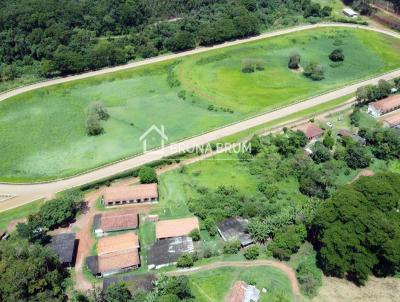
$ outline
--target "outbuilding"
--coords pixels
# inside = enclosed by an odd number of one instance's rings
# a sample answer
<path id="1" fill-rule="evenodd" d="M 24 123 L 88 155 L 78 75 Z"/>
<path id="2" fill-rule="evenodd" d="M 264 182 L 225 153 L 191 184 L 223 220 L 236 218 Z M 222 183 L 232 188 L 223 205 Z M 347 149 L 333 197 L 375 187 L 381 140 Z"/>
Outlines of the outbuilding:
<path id="1" fill-rule="evenodd" d="M 180 237 L 170 238 L 158 241 L 153 244 L 148 251 L 147 258 L 147 264 L 149 269 L 158 269 L 165 266 L 171 265 L 176 263 L 179 257 L 183 254 L 190 253 L 194 253 L 194 245 L 191 237 L 186 236 L 182 236 Z"/>
<path id="2" fill-rule="evenodd" d="M 218 232 L 224 241 L 236 240 L 240 241 L 242 247 L 245 247 L 253 243 L 253 241 L 250 235 L 246 233 L 246 229 L 247 221 L 241 218 L 229 218 L 219 223 L 217 228 Z"/>
<path id="3" fill-rule="evenodd" d="M 324 131 L 313 123 L 307 123 L 296 127 L 295 130 L 297 130 L 303 132 L 309 141 L 311 141 L 319 138 L 323 135 Z"/>
<path id="4" fill-rule="evenodd" d="M 389 113 L 398 109 L 400 109 L 400 94 L 396 94 L 386 98 L 379 101 L 373 102 L 369 104 L 368 109 L 368 113 L 375 117 L 379 117 L 385 114 Z"/>
<path id="5" fill-rule="evenodd" d="M 74 266 L 76 258 L 77 246 L 77 242 L 75 233 L 65 233 L 52 236 L 50 242 L 49 246 L 58 256 L 62 265 L 66 267 L 70 267 Z"/>
<path id="6" fill-rule="evenodd" d="M 158 201 L 158 188 L 156 182 L 151 184 L 143 184 L 131 186 L 113 186 L 106 188 L 103 197 L 103 204 L 106 206 L 112 206 L 128 204 L 143 203 L 155 202 Z"/>
<path id="7" fill-rule="evenodd" d="M 393 128 L 400 128 L 400 111 L 392 115 L 383 117 L 382 119 L 384 127 Z"/>
<path id="8" fill-rule="evenodd" d="M 97 214 L 94 216 L 93 225 L 94 231 L 97 236 L 102 236 L 108 233 L 117 231 L 132 230 L 137 229 L 138 225 L 138 214 L 136 210 L 130 209 L 125 210 L 106 212 L 101 214 Z"/>
<path id="9" fill-rule="evenodd" d="M 186 218 L 169 220 L 156 221 L 156 237 L 158 240 L 163 239 L 176 237 L 187 236 L 191 233 L 190 232 L 196 229 L 199 230 L 199 223 L 197 217 Z"/>
<path id="10" fill-rule="evenodd" d="M 353 18 L 356 18 L 358 15 L 353 9 L 349 8 L 345 8 L 344 7 L 343 12 L 347 17 Z"/>

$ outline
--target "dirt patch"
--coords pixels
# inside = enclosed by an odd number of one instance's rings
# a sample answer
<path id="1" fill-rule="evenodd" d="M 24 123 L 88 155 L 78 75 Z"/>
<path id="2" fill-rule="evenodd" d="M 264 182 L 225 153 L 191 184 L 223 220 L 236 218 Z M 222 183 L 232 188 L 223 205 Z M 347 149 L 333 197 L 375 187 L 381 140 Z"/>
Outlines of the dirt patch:
<path id="1" fill-rule="evenodd" d="M 16 230 L 16 227 L 18 223 L 23 223 L 27 221 L 27 218 L 20 218 L 22 219 L 17 219 L 13 220 L 8 224 L 7 228 L 7 232 L 10 233 L 11 233 Z"/>
<path id="2" fill-rule="evenodd" d="M 358 175 L 350 182 L 352 183 L 356 181 L 361 177 L 368 177 L 373 176 L 376 174 L 373 171 L 366 169 L 362 170 L 358 173 Z"/>
<path id="3" fill-rule="evenodd" d="M 365 286 L 359 287 L 348 281 L 342 279 L 327 277 L 323 277 L 323 285 L 319 292 L 318 296 L 311 301 L 314 302 L 390 302 L 399 302 L 400 283 L 400 279 L 394 278 L 379 278 L 371 277 Z"/>
<path id="4" fill-rule="evenodd" d="M 297 69 L 290 69 L 291 71 L 297 74 L 302 74 L 304 72 L 304 68 L 300 65 L 299 66 Z"/>

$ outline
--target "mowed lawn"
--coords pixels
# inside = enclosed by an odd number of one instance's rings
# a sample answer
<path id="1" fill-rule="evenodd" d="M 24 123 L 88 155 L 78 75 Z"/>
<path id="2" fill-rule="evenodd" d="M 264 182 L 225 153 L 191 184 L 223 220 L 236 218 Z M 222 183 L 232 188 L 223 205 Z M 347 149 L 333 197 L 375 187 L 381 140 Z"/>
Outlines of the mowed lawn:
<path id="1" fill-rule="evenodd" d="M 241 280 L 254 285 L 260 290 L 264 287 L 267 291 L 267 293 L 261 293 L 260 302 L 269 301 L 275 296 L 280 295 L 287 297 L 289 301 L 293 300 L 290 283 L 287 277 L 280 270 L 270 267 L 260 266 L 262 267 L 246 268 L 235 268 L 233 267 L 221 268 L 194 274 L 189 276 L 190 282 L 190 286 L 196 298 L 196 301 L 203 302 L 217 302 L 224 301 L 228 294 L 235 281 Z"/>
<path id="2" fill-rule="evenodd" d="M 139 137 L 152 125 L 164 125 L 170 143 L 241 119 L 265 111 L 340 87 L 350 82 L 400 67 L 400 41 L 380 34 L 354 29 L 316 29 L 264 40 L 183 58 L 176 62 L 161 63 L 50 87 L 26 93 L 0 103 L 0 180 L 13 182 L 49 180 L 73 175 L 104 164 L 140 153 L 143 149 Z M 95 137 L 88 137 L 85 132 L 85 110 L 91 101 L 102 101 L 108 109 L 111 118 L 104 123 L 105 134 Z M 314 59 L 325 66 L 326 79 L 320 82 L 314 82 L 287 68 L 288 55 L 294 51 L 301 53 L 303 66 Z M 241 72 L 242 60 L 248 58 L 265 61 L 265 70 L 247 74 Z M 337 47 L 343 48 L 346 58 L 344 64 L 334 68 L 329 66 L 328 54 Z M 181 86 L 171 88 L 166 79 L 172 76 L 181 82 Z M 150 147 L 155 147 L 160 143 L 156 139 L 149 142 Z M 184 100 L 178 97 L 179 91 L 185 91 L 186 96 Z M 219 110 L 211 111 L 207 109 L 210 104 Z M 219 107 L 233 110 L 233 113 L 226 112 Z"/>

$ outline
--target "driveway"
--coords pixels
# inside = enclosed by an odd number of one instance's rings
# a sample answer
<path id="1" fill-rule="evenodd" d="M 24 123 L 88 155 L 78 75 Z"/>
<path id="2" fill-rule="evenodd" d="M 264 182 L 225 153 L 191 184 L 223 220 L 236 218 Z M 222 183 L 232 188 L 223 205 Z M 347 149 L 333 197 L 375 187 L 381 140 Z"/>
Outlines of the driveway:
<path id="1" fill-rule="evenodd" d="M 240 132 L 315 106 L 355 92 L 357 88 L 370 84 L 375 84 L 381 79 L 389 80 L 400 76 L 400 70 L 396 70 L 368 80 L 365 80 L 325 94 L 270 112 L 264 113 L 254 117 L 172 144 L 160 149 L 147 152 L 132 158 L 111 164 L 83 174 L 66 179 L 46 183 L 34 184 L 0 184 L 0 195 L 9 194 L 17 196 L 0 203 L 0 212 L 19 206 L 44 197 L 50 197 L 61 191 L 105 178 L 149 163 L 175 154 L 179 151 L 184 151 Z M 207 48 L 200 48 L 187 52 L 154 58 L 121 66 L 69 77 L 61 79 L 57 79 L 20 88 L 0 95 L 0 102 L 7 98 L 28 91 L 47 86 L 102 74 L 180 57 L 243 43 L 303 30 L 328 26 L 362 28 L 373 31 L 383 33 L 400 38 L 400 34 L 385 30 L 349 24 L 318 24 L 297 27 L 278 31 L 243 40 L 235 41 Z"/>

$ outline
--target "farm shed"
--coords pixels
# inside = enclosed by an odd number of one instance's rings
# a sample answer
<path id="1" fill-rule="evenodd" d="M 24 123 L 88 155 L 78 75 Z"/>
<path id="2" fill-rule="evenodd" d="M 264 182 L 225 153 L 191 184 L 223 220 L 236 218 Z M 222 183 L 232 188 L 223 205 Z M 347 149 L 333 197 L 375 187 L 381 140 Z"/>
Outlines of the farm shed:
<path id="1" fill-rule="evenodd" d="M 170 238 L 164 240 L 160 240 L 156 242 L 149 248 L 147 258 L 147 264 L 149 269 L 158 269 L 168 265 L 175 264 L 180 256 L 185 253 L 194 253 L 194 247 L 192 238 L 185 236 L 180 236 L 182 237 Z"/>
<path id="2" fill-rule="evenodd" d="M 386 117 L 382 118 L 383 123 L 385 127 L 396 128 L 400 128 L 400 112 L 398 112 L 396 113 Z"/>
<path id="3" fill-rule="evenodd" d="M 370 103 L 368 107 L 368 113 L 375 117 L 378 117 L 384 114 L 386 114 L 400 108 L 400 94 L 396 94 L 382 100 Z"/>
<path id="4" fill-rule="evenodd" d="M 96 235 L 101 236 L 108 232 L 112 232 L 126 230 L 132 230 L 138 228 L 138 214 L 136 210 L 128 209 L 126 210 L 109 212 L 98 214 L 94 216 L 93 227 Z"/>
<path id="5" fill-rule="evenodd" d="M 217 228 L 220 235 L 224 241 L 235 240 L 239 240 L 241 243 L 241 247 L 245 247 L 253 243 L 253 241 L 250 236 L 250 235 L 246 233 L 246 227 L 247 221 L 243 219 L 239 218 L 229 218 L 219 223 Z"/>
<path id="6" fill-rule="evenodd" d="M 260 298 L 260 290 L 259 290 L 254 286 L 248 285 L 246 282 L 242 281 L 236 281 L 233 286 L 228 297 L 227 302 L 258 302 Z"/>
<path id="7" fill-rule="evenodd" d="M 192 217 L 188 218 L 169 220 L 164 220 L 156 222 L 156 238 L 159 239 L 171 238 L 176 237 L 185 236 L 189 235 L 191 231 L 195 229 L 199 229 L 199 225 L 197 217 Z"/>
<path id="8" fill-rule="evenodd" d="M 345 8 L 344 7 L 343 12 L 347 17 L 353 18 L 357 17 L 358 14 L 352 9 L 350 8 Z"/>
<path id="9" fill-rule="evenodd" d="M 106 188 L 103 197 L 103 204 L 106 206 L 111 206 L 129 204 L 140 203 L 153 202 L 158 201 L 158 188 L 157 184 L 153 183 L 154 184 L 143 184 L 131 186 L 113 186 Z"/>
<path id="10" fill-rule="evenodd" d="M 69 267 L 74 265 L 76 257 L 77 247 L 77 242 L 75 233 L 63 233 L 65 234 L 60 234 L 52 236 L 50 242 L 50 248 L 57 254 L 59 258 L 61 263 L 65 266 Z"/>

